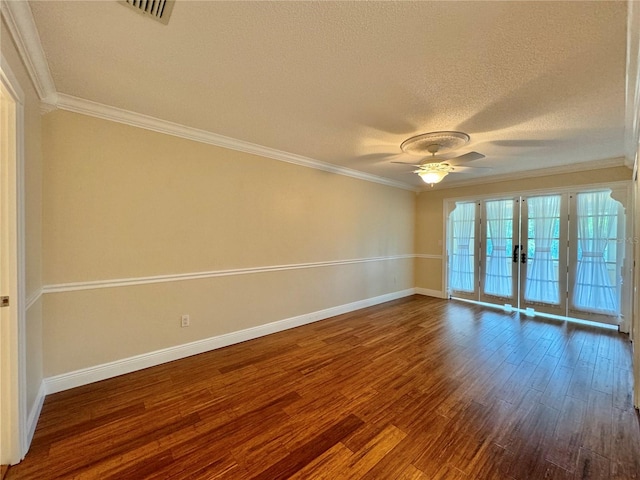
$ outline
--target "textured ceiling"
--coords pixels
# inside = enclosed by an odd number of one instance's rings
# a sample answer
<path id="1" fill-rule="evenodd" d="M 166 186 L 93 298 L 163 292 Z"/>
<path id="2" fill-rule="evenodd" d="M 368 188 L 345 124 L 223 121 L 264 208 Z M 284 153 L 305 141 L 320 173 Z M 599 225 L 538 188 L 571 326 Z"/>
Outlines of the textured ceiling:
<path id="1" fill-rule="evenodd" d="M 623 156 L 626 29 L 627 2 L 365 2 L 177 1 L 166 27 L 114 1 L 31 1 L 31 7 L 57 91 L 226 136 L 419 186 L 420 180 L 407 166 L 391 164 L 389 160 L 416 161 L 399 150 L 402 140 L 419 133 L 441 130 L 461 130 L 471 135 L 471 141 L 457 152 L 479 151 L 487 157 L 472 164 L 493 169 L 448 175 L 442 185 L 487 176 L 614 158 Z"/>

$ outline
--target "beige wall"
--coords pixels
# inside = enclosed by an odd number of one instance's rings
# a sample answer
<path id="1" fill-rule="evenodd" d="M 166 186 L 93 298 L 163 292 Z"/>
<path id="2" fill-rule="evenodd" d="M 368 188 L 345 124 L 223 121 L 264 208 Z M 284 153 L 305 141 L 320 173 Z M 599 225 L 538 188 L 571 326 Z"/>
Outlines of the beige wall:
<path id="1" fill-rule="evenodd" d="M 43 117 L 44 175 L 44 277 L 47 285 L 192 273 L 413 254 L 415 193 L 371 183 L 68 112 L 56 111 Z M 112 288 L 45 294 L 44 354 L 45 376 L 55 375 L 201 339 L 413 287 L 413 261 L 409 258 L 261 273 Z M 190 313 L 192 327 L 179 328 L 179 316 Z"/>
<path id="2" fill-rule="evenodd" d="M 516 193 L 525 191 L 612 182 L 631 179 L 631 170 L 625 167 L 611 168 L 538 177 L 526 178 L 519 180 L 490 183 L 454 188 L 438 188 L 431 191 L 422 192 L 418 197 L 416 210 L 416 253 L 438 256 L 442 256 L 444 252 L 443 241 L 444 228 L 443 211 L 444 200 L 450 198 L 460 198 L 512 192 Z M 442 266 L 444 261 L 440 258 L 419 258 L 416 263 L 416 287 L 439 291 L 443 291 Z"/>
<path id="3" fill-rule="evenodd" d="M 0 30 L 2 54 L 16 77 L 25 96 L 24 109 L 24 124 L 25 130 L 24 145 L 25 227 L 25 268 L 26 298 L 36 297 L 42 286 L 42 235 L 41 230 L 42 208 L 42 166 L 40 102 L 3 19 Z M 42 360 L 42 313 L 39 299 L 26 311 L 27 405 L 29 411 L 33 408 L 37 393 L 43 378 Z"/>

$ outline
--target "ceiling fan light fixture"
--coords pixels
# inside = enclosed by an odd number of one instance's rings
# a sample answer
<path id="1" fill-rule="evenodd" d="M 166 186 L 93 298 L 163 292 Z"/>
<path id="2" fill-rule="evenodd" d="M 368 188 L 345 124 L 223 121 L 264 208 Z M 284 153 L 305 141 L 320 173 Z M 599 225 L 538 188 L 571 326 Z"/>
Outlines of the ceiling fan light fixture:
<path id="1" fill-rule="evenodd" d="M 433 184 L 438 183 L 446 176 L 448 175 L 448 172 L 442 171 L 423 171 L 418 174 L 424 182 L 433 186 Z"/>
<path id="2" fill-rule="evenodd" d="M 484 158 L 485 156 L 476 152 L 471 152 L 452 158 L 448 156 L 435 156 L 442 149 L 453 150 L 467 143 L 470 139 L 469 135 L 463 132 L 453 131 L 439 131 L 416 135 L 405 140 L 400 147 L 403 152 L 412 155 L 423 155 L 427 153 L 431 154 L 418 163 L 398 161 L 391 162 L 418 167 L 412 172 L 420 176 L 423 182 L 432 186 L 442 181 L 450 172 L 466 171 L 469 167 L 465 167 L 461 170 L 457 169 L 462 163 Z"/>
<path id="3" fill-rule="evenodd" d="M 421 165 L 419 169 L 415 171 L 421 178 L 424 182 L 432 186 L 436 183 L 438 183 L 444 179 L 453 169 L 449 164 L 443 163 L 430 163 Z"/>

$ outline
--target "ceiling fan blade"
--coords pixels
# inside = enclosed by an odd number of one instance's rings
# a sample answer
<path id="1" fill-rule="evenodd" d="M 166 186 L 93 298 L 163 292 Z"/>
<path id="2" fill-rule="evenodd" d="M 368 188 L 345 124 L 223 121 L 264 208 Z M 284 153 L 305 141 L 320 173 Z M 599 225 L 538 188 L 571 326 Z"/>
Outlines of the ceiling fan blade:
<path id="1" fill-rule="evenodd" d="M 550 147 L 563 143 L 558 139 L 546 138 L 548 139 L 521 139 L 499 140 L 489 141 L 493 145 L 504 147 L 523 148 Z"/>
<path id="2" fill-rule="evenodd" d="M 370 154 L 367 154 L 356 157 L 360 160 L 366 161 L 371 160 L 383 160 L 391 156 L 392 156 L 392 154 L 386 153 L 374 153 Z"/>
<path id="3" fill-rule="evenodd" d="M 475 171 L 478 172 L 481 170 L 492 170 L 492 168 L 490 167 L 479 167 L 459 166 L 455 166 L 452 170 L 453 173 L 460 173 L 471 172 Z"/>
<path id="4" fill-rule="evenodd" d="M 421 167 L 419 166 L 421 165 L 412 163 L 396 161 L 392 161 L 389 163 L 397 164 L 408 165 L 406 166 Z"/>
<path id="5" fill-rule="evenodd" d="M 470 152 L 446 161 L 451 165 L 454 166 L 459 164 L 473 161 L 485 158 L 485 155 L 481 154 L 477 152 Z"/>

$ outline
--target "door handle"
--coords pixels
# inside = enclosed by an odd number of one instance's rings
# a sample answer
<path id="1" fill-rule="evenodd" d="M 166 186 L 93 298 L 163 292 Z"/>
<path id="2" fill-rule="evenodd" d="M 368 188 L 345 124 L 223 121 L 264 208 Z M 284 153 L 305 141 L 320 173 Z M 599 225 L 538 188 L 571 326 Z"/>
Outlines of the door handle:
<path id="1" fill-rule="evenodd" d="M 518 263 L 518 251 L 520 247 L 520 245 L 516 245 L 513 250 L 513 263 Z"/>
<path id="2" fill-rule="evenodd" d="M 522 264 L 526 264 L 527 260 L 527 256 L 526 252 L 522 252 L 520 258 L 521 258 L 521 262 Z"/>

